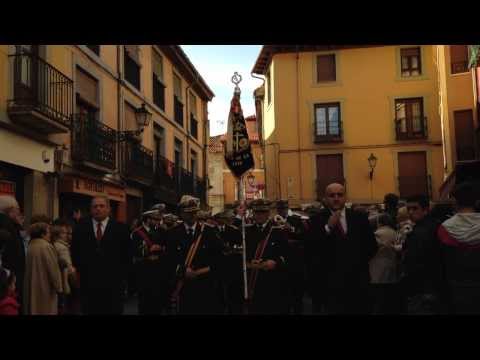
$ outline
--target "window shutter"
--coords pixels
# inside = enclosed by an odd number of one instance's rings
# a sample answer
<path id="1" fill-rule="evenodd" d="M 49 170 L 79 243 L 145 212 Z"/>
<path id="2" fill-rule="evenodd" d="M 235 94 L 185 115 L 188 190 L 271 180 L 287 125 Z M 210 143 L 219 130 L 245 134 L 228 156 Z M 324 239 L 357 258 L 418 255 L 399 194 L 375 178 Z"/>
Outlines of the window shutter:
<path id="1" fill-rule="evenodd" d="M 195 94 L 194 96 L 191 92 L 190 94 L 190 111 L 196 118 L 197 112 L 197 104 Z"/>
<path id="2" fill-rule="evenodd" d="M 402 48 L 401 51 L 401 56 L 420 56 L 420 49 L 419 47 L 415 47 L 413 48 Z"/>
<path id="3" fill-rule="evenodd" d="M 450 45 L 450 61 L 452 65 L 452 73 L 459 73 L 468 71 L 468 49 L 467 45 Z"/>
<path id="4" fill-rule="evenodd" d="M 329 55 L 321 55 L 317 57 L 317 82 L 328 81 L 336 81 L 336 70 L 335 57 L 334 53 Z"/>
<path id="5" fill-rule="evenodd" d="M 158 79 L 163 80 L 163 60 L 161 56 L 155 51 L 152 48 L 152 69 L 153 73 L 157 76 Z"/>
<path id="6" fill-rule="evenodd" d="M 174 73 L 173 75 L 174 85 L 174 93 L 177 97 L 178 99 L 182 99 L 182 98 L 181 79 Z"/>
<path id="7" fill-rule="evenodd" d="M 125 129 L 128 130 L 133 130 L 137 129 L 137 126 L 135 114 L 135 108 L 129 104 L 130 103 L 125 102 L 124 113 L 125 125 Z"/>
<path id="8" fill-rule="evenodd" d="M 82 99 L 86 101 L 90 104 L 98 107 L 98 81 L 89 75 L 78 67 L 77 66 L 76 73 L 76 90 Z"/>
<path id="9" fill-rule="evenodd" d="M 129 57 L 133 60 L 140 66 L 139 47 L 138 45 L 125 45 L 124 48 L 126 52 L 127 52 Z"/>

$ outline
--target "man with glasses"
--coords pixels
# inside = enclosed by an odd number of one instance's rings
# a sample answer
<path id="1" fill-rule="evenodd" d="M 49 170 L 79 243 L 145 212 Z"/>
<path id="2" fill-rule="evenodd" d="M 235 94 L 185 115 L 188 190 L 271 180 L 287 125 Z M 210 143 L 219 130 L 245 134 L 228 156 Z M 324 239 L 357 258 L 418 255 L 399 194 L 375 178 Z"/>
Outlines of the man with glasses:
<path id="1" fill-rule="evenodd" d="M 328 314 L 366 314 L 369 310 L 369 261 L 375 255 L 377 248 L 375 237 L 367 218 L 364 214 L 345 208 L 346 199 L 344 186 L 336 182 L 327 186 L 325 193 L 326 197 L 324 202 L 325 208 L 311 218 L 311 225 L 308 232 L 305 247 L 305 253 L 314 313 L 320 313 L 324 311 Z"/>
<path id="2" fill-rule="evenodd" d="M 406 310 L 408 314 L 435 314 L 442 311 L 441 301 L 442 289 L 442 279 L 441 250 L 440 243 L 436 235 L 439 224 L 430 214 L 430 206 L 428 197 L 424 195 L 418 195 L 407 198 L 407 208 L 410 218 L 415 225 L 412 232 L 408 234 L 405 244 L 405 253 L 403 261 L 403 267 L 401 283 L 402 291 L 405 298 Z"/>

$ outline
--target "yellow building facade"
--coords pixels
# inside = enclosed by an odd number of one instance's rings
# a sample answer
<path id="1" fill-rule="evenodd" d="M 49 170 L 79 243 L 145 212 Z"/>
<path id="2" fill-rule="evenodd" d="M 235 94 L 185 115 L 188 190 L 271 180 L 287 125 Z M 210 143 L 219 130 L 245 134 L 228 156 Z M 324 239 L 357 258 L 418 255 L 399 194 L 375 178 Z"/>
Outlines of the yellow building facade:
<path id="1" fill-rule="evenodd" d="M 33 171 L 34 184 L 47 181 L 49 193 L 38 185 L 29 191 L 46 197 L 46 205 L 30 211 L 48 213 L 51 217 L 65 216 L 76 207 L 87 211 L 91 196 L 103 194 L 108 196 L 112 203 L 115 217 L 123 221 L 130 221 L 144 209 L 156 202 L 165 202 L 172 211 L 181 195 L 187 193 L 200 197 L 206 204 L 207 174 L 207 150 L 209 130 L 207 105 L 214 95 L 181 48 L 175 45 L 2 45 L 0 49 L 1 88 L 0 95 L 0 136 L 18 136 L 31 144 L 27 146 L 19 141 L 12 141 L 12 154 L 6 153 L 7 143 L 0 144 L 3 161 L 9 166 L 21 166 L 11 177 L 21 178 L 23 172 L 29 172 L 28 165 Z M 51 159 L 48 169 L 38 168 L 43 162 L 42 153 Z M 25 178 L 20 187 L 27 188 L 33 180 Z M 17 191 L 16 195 L 23 201 L 27 192 Z M 25 159 L 17 159 L 15 148 L 19 148 L 18 154 L 24 154 Z M 26 159 L 38 159 L 37 164 L 29 164 Z M 148 124 L 140 123 L 145 117 L 150 118 Z M 38 202 L 27 199 L 25 204 Z"/>
<path id="2" fill-rule="evenodd" d="M 265 84 L 256 92 L 257 104 L 257 118 L 261 116 L 266 185 L 266 196 L 271 199 L 288 198 L 294 206 L 322 199 L 325 185 L 336 180 L 345 184 L 349 201 L 357 203 L 379 203 L 386 193 L 393 192 L 404 198 L 415 193 L 427 193 L 433 201 L 439 198 L 439 190 L 452 166 L 455 144 L 450 140 L 452 129 L 448 119 L 456 110 L 472 110 L 473 121 L 477 120 L 471 73 L 467 70 L 454 74 L 450 72 L 449 46 L 432 45 L 370 46 L 280 46 L 271 45 L 263 47 L 252 72 L 265 76 Z M 377 161 L 372 173 L 369 160 L 372 154 Z"/>

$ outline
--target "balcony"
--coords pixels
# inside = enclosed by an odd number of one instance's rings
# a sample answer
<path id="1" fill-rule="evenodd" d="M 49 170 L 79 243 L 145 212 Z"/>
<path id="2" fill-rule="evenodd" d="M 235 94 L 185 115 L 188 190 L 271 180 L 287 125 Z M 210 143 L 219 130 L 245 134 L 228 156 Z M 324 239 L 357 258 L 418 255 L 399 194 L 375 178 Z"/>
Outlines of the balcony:
<path id="1" fill-rule="evenodd" d="M 332 134 L 320 135 L 316 134 L 314 140 L 315 144 L 332 143 L 342 143 L 343 141 L 343 132 L 342 128 L 338 128 L 339 132 L 338 134 Z"/>
<path id="2" fill-rule="evenodd" d="M 8 100 L 7 109 L 9 116 L 13 122 L 43 134 L 67 133 L 71 125 L 73 116 L 73 81 L 38 56 L 25 53 L 20 53 L 8 56 L 13 66 L 13 99 Z"/>
<path id="3" fill-rule="evenodd" d="M 76 114 L 72 130 L 72 160 L 80 162 L 84 165 L 105 172 L 109 172 L 115 169 L 116 159 L 116 131 L 113 129 L 101 123 L 92 116 L 88 116 L 81 114 Z"/>
<path id="4" fill-rule="evenodd" d="M 431 199 L 432 197 L 432 190 L 431 175 L 425 176 L 399 176 L 398 179 L 399 190 L 400 198 L 404 199 L 412 196 L 421 194 L 426 195 Z"/>
<path id="5" fill-rule="evenodd" d="M 125 176 L 131 179 L 148 185 L 152 183 L 153 179 L 153 152 L 147 148 L 141 145 L 139 141 L 132 136 L 128 136 L 122 144 L 121 152 L 122 156 L 122 171 Z"/>
<path id="6" fill-rule="evenodd" d="M 395 119 L 394 122 L 395 123 L 396 139 L 398 141 L 404 140 L 408 140 L 427 139 L 427 117 L 412 117 L 414 118 L 409 118 Z"/>

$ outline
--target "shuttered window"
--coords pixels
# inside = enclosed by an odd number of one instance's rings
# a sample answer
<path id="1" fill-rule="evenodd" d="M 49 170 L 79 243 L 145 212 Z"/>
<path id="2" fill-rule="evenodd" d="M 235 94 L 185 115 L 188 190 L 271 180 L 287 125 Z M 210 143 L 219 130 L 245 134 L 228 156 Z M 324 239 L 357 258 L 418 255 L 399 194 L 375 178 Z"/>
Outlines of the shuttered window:
<path id="1" fill-rule="evenodd" d="M 137 126 L 135 114 L 135 108 L 129 104 L 130 103 L 125 102 L 124 113 L 125 125 L 125 129 L 128 130 L 133 130 L 137 129 Z"/>
<path id="2" fill-rule="evenodd" d="M 182 99 L 182 85 L 180 77 L 174 73 L 173 74 L 174 91 L 174 95 L 180 100 Z"/>
<path id="3" fill-rule="evenodd" d="M 330 54 L 328 55 L 321 55 L 317 56 L 317 82 L 336 81 L 336 67 L 335 54 Z"/>
<path id="4" fill-rule="evenodd" d="M 189 94 L 190 98 L 190 103 L 189 103 L 191 115 L 192 113 L 196 118 L 197 116 L 197 100 L 195 95 L 191 93 Z"/>
<path id="5" fill-rule="evenodd" d="M 88 74 L 79 67 L 76 67 L 76 91 L 78 95 L 82 98 L 82 100 L 87 102 L 91 105 L 98 107 L 98 81 L 94 78 Z"/>
<path id="6" fill-rule="evenodd" d="M 450 45 L 450 50 L 451 72 L 452 74 L 468 72 L 468 45 Z"/>
<path id="7" fill-rule="evenodd" d="M 137 45 L 125 45 L 124 47 L 125 51 L 131 59 L 137 63 L 137 65 L 140 65 L 139 48 L 139 46 Z"/>
<path id="8" fill-rule="evenodd" d="M 152 49 L 152 70 L 159 80 L 163 81 L 163 59 L 156 51 Z"/>
<path id="9" fill-rule="evenodd" d="M 124 58 L 124 75 L 126 80 L 137 89 L 139 90 L 141 89 L 140 80 L 140 67 L 139 50 L 138 45 L 125 45 Z"/>

